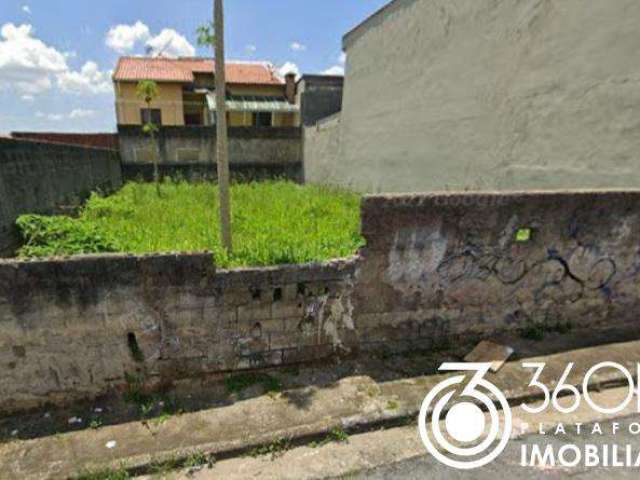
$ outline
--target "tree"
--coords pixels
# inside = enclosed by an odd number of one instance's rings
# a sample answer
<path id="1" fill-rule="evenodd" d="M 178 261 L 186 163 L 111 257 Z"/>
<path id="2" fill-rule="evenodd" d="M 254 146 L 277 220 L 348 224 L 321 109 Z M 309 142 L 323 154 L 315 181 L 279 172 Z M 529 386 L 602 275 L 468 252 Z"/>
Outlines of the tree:
<path id="1" fill-rule="evenodd" d="M 153 163 L 153 176 L 158 196 L 161 196 L 159 176 L 159 169 L 158 165 L 160 154 L 160 150 L 155 137 L 159 130 L 158 125 L 154 124 L 151 115 L 151 104 L 160 94 L 159 88 L 156 82 L 149 80 L 143 80 L 138 83 L 136 89 L 136 95 L 146 103 L 148 116 L 143 126 L 143 132 L 150 136 L 155 153 Z"/>
<path id="2" fill-rule="evenodd" d="M 203 46 L 214 47 L 215 65 L 214 73 L 215 77 L 216 109 L 216 154 L 220 204 L 220 223 L 222 243 L 227 252 L 232 252 L 231 213 L 229 179 L 228 139 L 226 112 L 226 86 L 224 44 L 224 17 L 222 0 L 214 0 L 214 23 L 198 27 L 198 43 Z"/>

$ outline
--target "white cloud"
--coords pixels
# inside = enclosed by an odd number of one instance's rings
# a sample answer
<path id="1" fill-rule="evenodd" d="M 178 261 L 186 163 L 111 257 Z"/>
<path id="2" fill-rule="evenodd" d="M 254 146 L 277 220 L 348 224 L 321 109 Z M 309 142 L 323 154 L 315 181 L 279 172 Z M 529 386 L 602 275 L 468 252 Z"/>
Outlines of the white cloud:
<path id="1" fill-rule="evenodd" d="M 23 12 L 29 15 L 32 13 L 30 7 L 27 5 L 23 5 L 21 9 Z"/>
<path id="2" fill-rule="evenodd" d="M 129 52 L 134 49 L 137 43 L 147 41 L 151 36 L 148 26 L 138 20 L 135 24 L 129 25 L 121 24 L 111 28 L 107 34 L 106 40 L 105 42 L 108 47 L 122 54 Z"/>
<path id="3" fill-rule="evenodd" d="M 307 51 L 306 50 L 306 46 L 298 42 L 292 42 L 290 45 L 290 49 L 295 52 Z"/>
<path id="4" fill-rule="evenodd" d="M 35 98 L 33 95 L 27 94 L 25 94 L 21 96 L 21 98 L 22 100 L 28 102 L 32 102 L 36 99 Z"/>
<path id="5" fill-rule="evenodd" d="M 43 119 L 54 122 L 58 122 L 63 120 L 67 118 L 70 119 L 80 119 L 94 116 L 97 112 L 94 110 L 89 110 L 80 108 L 72 110 L 69 114 L 65 114 L 53 113 L 46 114 L 38 110 L 35 114 L 36 118 Z"/>
<path id="6" fill-rule="evenodd" d="M 344 65 L 346 63 L 346 59 L 347 57 L 345 52 L 342 52 L 339 56 L 338 60 L 340 64 Z"/>
<path id="7" fill-rule="evenodd" d="M 300 76 L 300 72 L 299 68 L 295 63 L 291 62 L 287 62 L 281 66 L 278 70 L 278 75 L 282 78 L 283 78 L 289 73 L 295 73 L 297 80 Z"/>
<path id="8" fill-rule="evenodd" d="M 257 51 L 257 47 L 255 45 L 249 44 L 250 45 L 246 45 L 245 50 L 248 54 L 253 54 Z"/>
<path id="9" fill-rule="evenodd" d="M 30 101 L 36 95 L 51 89 L 55 80 L 62 91 L 67 92 L 91 94 L 110 93 L 112 89 L 109 72 L 100 72 L 95 62 L 87 62 L 79 72 L 72 71 L 67 63 L 68 53 L 63 53 L 34 37 L 32 25 L 23 25 L 17 26 L 9 23 L 2 26 L 0 30 L 0 89 L 11 89 L 20 94 L 23 100 Z"/>
<path id="10" fill-rule="evenodd" d="M 182 35 L 173 29 L 163 29 L 159 34 L 154 36 L 147 25 L 138 20 L 135 24 L 131 25 L 122 24 L 112 27 L 107 34 L 105 42 L 108 47 L 121 54 L 131 53 L 138 46 L 143 43 L 146 48 L 147 53 L 153 56 L 178 57 L 183 56 L 188 57 L 195 56 L 196 50 L 186 37 Z"/>
<path id="11" fill-rule="evenodd" d="M 345 71 L 344 67 L 340 65 L 335 65 L 326 70 L 322 72 L 322 74 L 327 75 L 332 75 L 337 76 L 344 75 Z"/>
<path id="12" fill-rule="evenodd" d="M 153 56 L 176 57 L 191 57 L 195 56 L 196 50 L 183 35 L 172 29 L 163 29 L 158 35 L 153 37 L 146 42 L 146 46 L 150 49 L 150 54 Z"/>
<path id="13" fill-rule="evenodd" d="M 0 89 L 12 88 L 20 93 L 33 95 L 50 89 L 52 85 L 51 76 L 65 72 L 68 68 L 64 54 L 33 37 L 33 29 L 31 25 L 25 24 L 18 26 L 8 22 L 0 28 Z"/>
<path id="14" fill-rule="evenodd" d="M 38 118 L 45 119 L 49 121 L 53 121 L 56 122 L 60 121 L 64 119 L 64 115 L 60 114 L 45 114 L 39 111 L 37 111 L 34 115 Z"/>
<path id="15" fill-rule="evenodd" d="M 79 109 L 75 109 L 70 112 L 69 117 L 71 119 L 83 118 L 90 117 L 94 116 L 97 112 L 93 110 Z"/>
<path id="16" fill-rule="evenodd" d="M 95 62 L 89 61 L 83 65 L 80 71 L 68 71 L 58 75 L 58 86 L 64 92 L 89 95 L 94 94 L 112 93 L 113 89 L 110 72 L 104 72 L 99 70 L 98 66 Z"/>

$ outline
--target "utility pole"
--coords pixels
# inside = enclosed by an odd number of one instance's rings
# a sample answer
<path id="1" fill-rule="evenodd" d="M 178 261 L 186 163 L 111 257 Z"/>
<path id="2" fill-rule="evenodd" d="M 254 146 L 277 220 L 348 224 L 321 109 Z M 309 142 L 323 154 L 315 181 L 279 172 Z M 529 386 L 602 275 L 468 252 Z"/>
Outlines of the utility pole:
<path id="1" fill-rule="evenodd" d="M 228 137 L 226 111 L 226 87 L 224 41 L 224 23 L 223 0 L 214 0 L 215 71 L 216 109 L 216 149 L 217 171 L 219 190 L 220 212 L 219 210 L 222 245 L 230 254 L 232 250 L 230 191 Z"/>

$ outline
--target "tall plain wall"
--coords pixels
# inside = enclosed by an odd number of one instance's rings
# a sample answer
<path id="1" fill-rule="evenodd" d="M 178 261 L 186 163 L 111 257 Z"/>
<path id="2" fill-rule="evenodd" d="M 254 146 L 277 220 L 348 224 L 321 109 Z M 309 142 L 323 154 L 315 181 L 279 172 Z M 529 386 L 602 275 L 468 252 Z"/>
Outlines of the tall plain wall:
<path id="1" fill-rule="evenodd" d="M 335 178 L 335 163 L 338 159 L 340 144 L 340 115 L 339 113 L 317 122 L 315 125 L 309 126 L 303 128 L 303 137 L 304 179 L 306 183 L 314 183 L 323 184 L 340 183 L 339 179 Z"/>
<path id="2" fill-rule="evenodd" d="M 93 191 L 111 192 L 121 187 L 122 181 L 118 151 L 69 145 L 0 138 L 0 254 L 10 254 L 17 244 L 17 240 L 14 224 L 19 215 L 29 213 L 51 214 L 62 207 L 75 206 Z"/>
<path id="3" fill-rule="evenodd" d="M 149 137 L 143 133 L 141 127 L 119 125 L 119 140 L 124 174 L 126 178 L 135 178 L 138 174 L 147 177 L 152 170 L 152 163 L 159 153 L 161 170 L 168 175 L 177 172 L 186 177 L 199 176 L 204 172 L 215 172 L 215 149 L 216 135 L 213 127 L 162 127 L 158 134 L 158 145 L 154 146 Z M 229 131 L 229 157 L 231 170 L 241 176 L 256 178 L 283 176 L 297 180 L 302 177 L 302 133 L 299 127 L 272 127 L 268 128 L 248 127 L 231 127 Z"/>
<path id="4" fill-rule="evenodd" d="M 342 117 L 341 155 L 332 164 L 337 181 L 373 191 L 400 192 L 461 190 L 502 190 L 635 187 L 639 185 L 640 120 L 637 113 L 640 108 L 640 38 L 637 34 L 640 11 L 636 0 L 601 1 L 597 0 L 397 0 L 344 38 L 347 61 Z"/>
<path id="5" fill-rule="evenodd" d="M 143 379 L 149 387 L 169 386 L 184 379 L 220 376 L 228 372 L 288 365 L 371 350 L 427 349 L 462 339 L 466 342 L 531 328 L 569 328 L 607 337 L 607 330 L 628 331 L 636 335 L 640 302 L 640 259 L 637 240 L 640 236 L 640 191 L 610 192 L 379 196 L 364 198 L 362 209 L 362 231 L 367 243 L 356 258 L 322 264 L 216 271 L 210 254 L 183 254 L 140 256 L 112 255 L 0 262 L 0 413 L 88 398 L 126 387 L 128 374 Z"/>

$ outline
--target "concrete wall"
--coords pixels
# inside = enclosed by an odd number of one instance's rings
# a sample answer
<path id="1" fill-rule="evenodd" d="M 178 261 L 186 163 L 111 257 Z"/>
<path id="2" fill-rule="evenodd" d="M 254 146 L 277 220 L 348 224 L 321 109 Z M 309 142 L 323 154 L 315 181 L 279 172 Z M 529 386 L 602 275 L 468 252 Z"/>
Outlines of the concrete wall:
<path id="1" fill-rule="evenodd" d="M 231 163 L 230 168 L 231 181 L 245 182 L 280 179 L 285 179 L 300 183 L 303 183 L 303 172 L 301 163 Z M 217 180 L 217 164 L 205 163 L 165 163 L 159 165 L 159 174 L 161 178 L 171 178 L 177 180 L 185 180 L 193 182 Z M 130 163 L 122 165 L 122 175 L 124 181 L 144 181 L 149 182 L 153 181 L 153 165 L 149 163 Z"/>
<path id="2" fill-rule="evenodd" d="M 637 313 L 640 306 L 640 262 L 637 239 L 640 234 L 640 191 L 632 192 L 487 194 L 371 197 L 364 200 L 362 211 L 362 229 L 368 245 L 363 250 L 354 303 L 357 333 L 361 343 L 379 342 L 387 347 L 404 346 L 408 340 L 427 348 L 435 343 L 460 338 L 470 339 L 490 336 L 497 332 L 533 328 L 571 327 L 594 335 L 600 329 L 605 340 L 607 329 L 628 327 L 637 332 Z M 524 239 L 527 228 L 530 232 L 529 241 L 517 241 L 519 231 Z"/>
<path id="3" fill-rule="evenodd" d="M 231 170 L 241 174 L 246 174 L 253 178 L 261 178 L 277 176 L 284 174 L 289 178 L 301 180 L 302 158 L 301 128 L 291 127 L 268 128 L 242 127 L 229 128 L 229 152 Z M 168 174 L 179 171 L 184 176 L 188 178 L 199 176 L 201 172 L 215 172 L 215 131 L 210 127 L 192 127 L 163 127 L 158 134 L 158 142 L 161 158 L 161 169 Z M 133 178 L 141 172 L 150 171 L 156 151 L 148 136 L 143 133 L 140 127 L 120 125 L 119 129 L 120 149 L 125 175 L 129 178 Z M 256 175 L 251 175 L 252 170 Z"/>
<path id="4" fill-rule="evenodd" d="M 640 144 L 640 82 L 640 38 L 637 34 L 640 12 L 636 0 L 604 2 L 599 0 L 399 0 L 345 37 L 344 45 L 348 53 L 342 117 L 342 155 L 334 164 L 338 180 L 372 190 L 395 191 L 441 191 L 447 189 L 550 189 L 600 187 L 632 187 L 640 185 L 640 171 L 637 167 Z"/>
<path id="5" fill-rule="evenodd" d="M 292 163 L 301 162 L 301 129 L 293 127 L 269 128 L 237 127 L 229 129 L 229 140 L 230 162 L 235 163 Z M 158 135 L 162 163 L 208 163 L 215 162 L 215 131 L 210 127 L 163 127 Z M 152 163 L 155 152 L 149 137 L 143 133 L 140 127 L 119 125 L 120 149 L 123 163 Z"/>
<path id="6" fill-rule="evenodd" d="M 297 102 L 301 109 L 300 113 L 301 121 L 303 126 L 311 126 L 322 119 L 340 112 L 342 104 L 344 77 L 340 76 L 316 75 L 303 75 L 297 85 Z"/>
<path id="7" fill-rule="evenodd" d="M 342 183 L 339 178 L 336 178 L 336 165 L 339 156 L 340 140 L 340 123 L 341 117 L 339 113 L 319 121 L 315 125 L 303 127 L 303 147 L 304 169 L 304 179 L 306 183 L 316 183 L 321 184 Z"/>
<path id="8" fill-rule="evenodd" d="M 216 271 L 209 254 L 156 255 L 139 257 L 115 255 L 0 262 L 0 413 L 92 397 L 126 386 L 126 373 L 142 375 L 149 386 L 166 386 L 185 378 L 215 376 L 229 371 L 277 366 L 368 350 L 426 349 L 463 338 L 466 342 L 528 327 L 551 328 L 560 325 L 606 338 L 608 330 L 622 328 L 637 333 L 637 312 L 640 306 L 640 262 L 637 239 L 640 235 L 640 191 L 618 192 L 495 194 L 368 197 L 363 202 L 362 230 L 368 244 L 355 259 L 324 264 L 222 271 Z"/>
<path id="9" fill-rule="evenodd" d="M 290 364 L 322 358 L 342 352 L 344 343 L 350 343 L 354 331 L 350 300 L 354 262 L 216 272 L 210 254 L 136 257 L 108 255 L 33 261 L 0 261 L 0 413 L 23 410 L 49 402 L 63 403 L 84 398 L 93 398 L 112 389 L 126 387 L 126 374 L 142 375 L 149 386 L 168 385 L 181 379 L 236 370 Z"/>
<path id="10" fill-rule="evenodd" d="M 27 213 L 55 213 L 60 207 L 75 206 L 93 191 L 98 190 L 109 192 L 119 188 L 122 182 L 119 157 L 116 151 L 110 150 L 67 145 L 0 138 L 0 254 L 10 254 L 17 244 L 17 237 L 14 224 L 19 215 Z"/>

